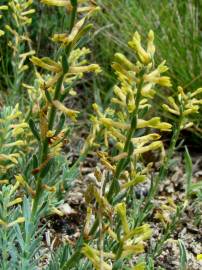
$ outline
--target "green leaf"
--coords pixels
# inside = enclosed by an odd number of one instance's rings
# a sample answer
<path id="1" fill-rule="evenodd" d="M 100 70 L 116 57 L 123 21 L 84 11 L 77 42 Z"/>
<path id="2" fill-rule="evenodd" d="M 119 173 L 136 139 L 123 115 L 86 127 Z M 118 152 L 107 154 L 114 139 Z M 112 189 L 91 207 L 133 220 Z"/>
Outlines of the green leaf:
<path id="1" fill-rule="evenodd" d="M 202 191 L 202 181 L 200 181 L 196 183 L 192 183 L 190 188 L 190 192 L 193 193 L 197 192 L 198 193 L 201 189 Z"/>
<path id="2" fill-rule="evenodd" d="M 29 121 L 29 125 L 32 132 L 35 138 L 40 142 L 40 137 L 39 132 L 32 118 L 30 118 Z"/>
<path id="3" fill-rule="evenodd" d="M 34 153 L 33 158 L 33 169 L 37 168 L 38 166 L 38 159 L 36 155 Z"/>
<path id="4" fill-rule="evenodd" d="M 85 26 L 79 31 L 79 32 L 76 36 L 73 43 L 75 44 L 76 43 L 84 36 L 89 32 L 87 31 L 91 31 L 90 30 L 93 26 L 93 24 L 89 24 Z"/>
<path id="5" fill-rule="evenodd" d="M 74 7 L 78 6 L 77 5 L 77 0 L 71 0 L 71 5 Z"/>
<path id="6" fill-rule="evenodd" d="M 55 136 L 59 134 L 63 127 L 65 122 L 65 115 L 63 112 L 60 117 L 59 123 L 58 124 L 56 128 Z"/>
<path id="7" fill-rule="evenodd" d="M 63 73 L 66 74 L 68 72 L 69 68 L 69 64 L 67 58 L 67 56 L 65 50 L 62 57 L 62 61 Z"/>
<path id="8" fill-rule="evenodd" d="M 123 259 L 120 259 L 116 261 L 113 266 L 112 270 L 117 270 L 122 269 L 123 264 L 123 262 L 124 264 Z"/>
<path id="9" fill-rule="evenodd" d="M 184 270 L 188 269 L 186 268 L 187 264 L 187 255 L 186 248 L 183 241 L 180 239 L 178 239 L 178 241 L 180 252 L 180 270 Z"/>
<path id="10" fill-rule="evenodd" d="M 45 93 L 47 100 L 51 103 L 52 103 L 52 99 L 50 94 L 48 90 L 46 89 L 45 88 Z"/>
<path id="11" fill-rule="evenodd" d="M 186 196 L 188 197 L 190 194 L 191 189 L 192 173 L 192 161 L 187 147 L 185 145 L 185 152 L 184 157 L 185 163 L 186 179 Z"/>

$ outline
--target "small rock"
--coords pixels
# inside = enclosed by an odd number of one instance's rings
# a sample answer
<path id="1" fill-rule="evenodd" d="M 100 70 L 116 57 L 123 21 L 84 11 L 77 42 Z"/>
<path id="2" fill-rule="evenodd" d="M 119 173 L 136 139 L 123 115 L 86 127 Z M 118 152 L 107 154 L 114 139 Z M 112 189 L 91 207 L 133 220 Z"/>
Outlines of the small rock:
<path id="1" fill-rule="evenodd" d="M 67 203 L 62 204 L 64 205 L 59 206 L 59 209 L 63 214 L 68 216 L 69 215 L 74 215 L 78 213 Z"/>

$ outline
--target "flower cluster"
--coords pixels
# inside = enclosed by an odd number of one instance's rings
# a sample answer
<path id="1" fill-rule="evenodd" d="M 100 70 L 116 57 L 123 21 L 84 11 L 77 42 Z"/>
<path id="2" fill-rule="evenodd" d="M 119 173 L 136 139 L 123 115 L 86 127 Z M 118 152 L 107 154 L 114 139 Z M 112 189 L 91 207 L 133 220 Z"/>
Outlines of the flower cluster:
<path id="1" fill-rule="evenodd" d="M 86 24 L 87 19 L 92 15 L 92 13 L 98 9 L 94 4 L 87 5 L 83 5 L 83 1 L 81 1 L 81 7 L 77 7 L 77 12 L 81 13 L 83 16 L 72 28 L 70 32 L 54 34 L 52 38 L 52 41 L 57 43 L 60 47 L 59 51 L 60 53 L 57 60 L 53 60 L 47 57 L 43 58 L 32 56 L 30 60 L 36 67 L 40 67 L 47 72 L 42 73 L 36 72 L 36 78 L 35 83 L 36 87 L 24 84 L 24 87 L 28 89 L 31 101 L 38 104 L 38 108 L 35 107 L 35 112 L 40 111 L 40 104 L 42 99 L 47 103 L 46 108 L 47 114 L 50 107 L 54 108 L 61 112 L 70 118 L 71 120 L 76 121 L 79 111 L 68 108 L 60 101 L 68 95 L 76 95 L 76 91 L 74 91 L 73 86 L 78 79 L 82 78 L 85 73 L 92 72 L 99 73 L 101 70 L 98 64 L 88 64 L 86 57 L 91 51 L 87 48 L 77 48 L 78 42 L 85 34 L 91 28 L 91 24 Z M 73 7 L 70 1 L 53 1 L 40 1 L 43 3 L 49 5 L 66 7 L 71 14 Z M 59 96 L 54 94 L 58 83 L 58 82 L 62 77 L 62 83 Z"/>
<path id="2" fill-rule="evenodd" d="M 7 10 L 8 10 L 8 6 L 6 5 L 0 5 L 0 11 Z M 4 31 L 0 29 L 0 37 L 4 35 L 6 33 Z M 0 15 L 0 19 L 1 19 L 3 15 L 1 13 Z"/>
<path id="3" fill-rule="evenodd" d="M 177 118 L 182 118 L 181 121 L 181 129 L 187 128 L 193 125 L 194 124 L 191 118 L 191 121 L 189 116 L 193 116 L 195 114 L 199 113 L 200 105 L 202 105 L 202 99 L 199 97 L 202 92 L 202 88 L 198 88 L 198 89 L 192 92 L 187 92 L 186 94 L 184 90 L 180 85 L 177 89 L 177 94 L 175 98 L 171 97 L 173 96 L 168 97 L 168 104 L 163 104 L 162 106 L 164 110 Z"/>
<path id="4" fill-rule="evenodd" d="M 127 219 L 127 202 L 120 203 L 118 198 L 125 198 L 127 192 L 140 183 L 146 181 L 147 176 L 151 169 L 153 163 L 143 164 L 141 156 L 145 153 L 157 150 L 161 150 L 162 160 L 164 160 L 165 154 L 160 132 L 170 132 L 172 129 L 172 125 L 166 122 L 162 122 L 158 116 L 149 117 L 148 113 L 155 95 L 157 87 L 171 87 L 170 77 L 163 75 L 168 69 L 164 61 L 155 68 L 154 59 L 155 48 L 154 43 L 154 33 L 149 31 L 147 41 L 147 49 L 143 48 L 140 35 L 136 32 L 129 44 L 137 58 L 135 64 L 120 53 L 116 53 L 114 59 L 112 66 L 118 78 L 118 84 L 114 86 L 114 94 L 111 99 L 109 107 L 104 110 L 96 104 L 92 104 L 95 114 L 91 118 L 93 124 L 91 132 L 84 147 L 83 152 L 90 147 L 99 149 L 97 153 L 104 173 L 95 173 L 98 188 L 90 186 L 86 193 L 90 193 L 91 201 L 87 196 L 86 201 L 92 208 L 90 212 L 95 214 L 100 221 L 99 230 L 103 230 L 107 238 L 109 237 L 113 243 L 117 242 L 117 249 L 114 253 L 103 250 L 99 251 L 86 244 L 82 251 L 89 259 L 97 270 L 102 263 L 103 269 L 113 269 L 113 262 L 120 258 L 124 258 L 139 254 L 144 252 L 144 241 L 150 237 L 152 232 L 148 224 L 143 224 L 142 226 L 131 228 Z M 131 269 L 145 269 L 144 262 Z M 121 223 L 121 235 L 120 228 L 117 228 L 117 216 Z M 97 203 L 97 211 L 92 204 L 93 197 Z M 102 220 L 100 216 L 101 211 Z"/>
<path id="5" fill-rule="evenodd" d="M 28 131 L 28 125 L 23 118 L 22 112 L 18 109 L 19 105 L 18 104 L 13 108 L 9 107 L 5 107 L 1 113 L 0 122 L 0 143 L 1 147 L 0 156 L 0 167 L 1 177 L 13 168 L 17 166 L 19 160 L 23 155 L 26 150 L 29 151 L 31 150 L 31 145 L 33 142 L 32 134 Z M 2 178 L 0 181 L 4 181 Z"/>
<path id="6" fill-rule="evenodd" d="M 102 133 L 104 138 L 104 142 L 107 149 L 108 149 L 111 142 L 116 149 L 117 156 L 110 157 L 105 155 L 105 160 L 106 158 L 110 164 L 111 161 L 115 162 L 127 157 L 133 162 L 137 156 L 148 151 L 151 151 L 159 148 L 163 150 L 163 145 L 160 139 L 161 136 L 157 133 L 148 134 L 145 136 L 137 137 L 136 132 L 143 129 L 150 129 L 162 131 L 171 131 L 172 125 L 166 122 L 161 122 L 160 117 L 153 117 L 146 120 L 142 118 L 151 106 L 151 100 L 153 99 L 156 92 L 156 87 L 160 86 L 169 87 L 171 86 L 170 77 L 160 75 L 168 69 L 163 61 L 156 69 L 154 66 L 154 56 L 155 48 L 153 42 L 153 33 L 151 30 L 148 35 L 147 50 L 142 47 L 139 34 L 136 32 L 131 42 L 129 42 L 129 46 L 133 49 L 137 57 L 137 62 L 134 64 L 123 55 L 119 53 L 115 54 L 114 62 L 112 66 L 116 73 L 120 82 L 119 84 L 114 86 L 114 95 L 111 99 L 111 106 L 104 111 L 96 104 L 92 105 L 97 116 L 92 116 L 93 127 L 90 135 L 87 140 L 87 147 L 96 143 L 96 138 L 97 134 Z M 125 147 L 130 144 L 133 150 L 128 157 L 128 147 Z M 116 166 L 112 166 L 116 172 Z M 128 172 L 130 176 L 132 174 Z"/>
<path id="7" fill-rule="evenodd" d="M 14 184 L 16 185 L 5 185 L 0 192 L 0 200 L 1 204 L 0 209 L 0 226 L 3 227 L 1 230 L 5 229 L 7 230 L 17 224 L 24 223 L 25 219 L 24 217 L 20 216 L 16 216 L 11 214 L 12 210 L 11 210 L 14 205 L 16 209 L 22 202 L 22 198 L 20 197 L 16 197 L 16 191 L 18 188 L 18 183 Z"/>
<path id="8" fill-rule="evenodd" d="M 11 71 L 12 76 L 9 76 L 9 85 L 14 95 L 19 94 L 22 87 L 21 83 L 25 78 L 25 73 L 29 68 L 27 61 L 28 57 L 35 54 L 35 52 L 32 48 L 31 40 L 30 40 L 27 28 L 32 22 L 32 16 L 35 11 L 34 7 L 32 9 L 33 0 L 20 0 L 22 1 L 14 0 L 9 0 L 7 6 L 0 7 L 1 8 L 7 9 L 8 14 L 5 18 L 5 22 L 4 31 L 8 40 L 8 47 L 10 47 L 12 54 L 12 59 L 11 63 L 12 69 L 12 73 Z"/>
<path id="9" fill-rule="evenodd" d="M 84 236 L 86 240 L 91 238 L 89 229 L 92 218 L 92 213 L 96 211 L 101 215 L 102 224 L 102 228 L 103 232 L 100 232 L 100 234 L 104 233 L 107 240 L 112 242 L 114 247 L 110 251 L 99 250 L 93 247 L 88 244 L 84 244 L 82 249 L 82 253 L 91 261 L 95 269 L 100 269 L 100 264 L 106 270 L 111 270 L 113 266 L 113 261 L 116 261 L 117 258 L 123 259 L 127 259 L 134 255 L 136 256 L 144 252 L 145 248 L 145 241 L 151 237 L 152 230 L 148 224 L 146 224 L 131 229 L 127 216 L 127 208 L 125 202 L 119 203 L 113 206 L 109 203 L 105 196 L 101 194 L 102 186 L 102 181 L 105 181 L 105 173 L 101 174 L 101 172 L 97 170 L 95 173 L 98 188 L 93 184 L 89 186 L 85 194 L 86 202 L 88 203 L 88 207 L 86 220 L 86 224 L 84 230 Z M 132 269 L 144 269 L 145 264 L 143 263 L 135 265 Z M 93 201 L 95 200 L 98 206 L 97 210 L 93 205 Z M 103 255 L 103 261 L 101 261 L 100 257 L 101 251 Z M 121 225 L 117 229 L 118 220 L 120 221 Z M 141 266 L 143 268 L 137 268 Z"/>

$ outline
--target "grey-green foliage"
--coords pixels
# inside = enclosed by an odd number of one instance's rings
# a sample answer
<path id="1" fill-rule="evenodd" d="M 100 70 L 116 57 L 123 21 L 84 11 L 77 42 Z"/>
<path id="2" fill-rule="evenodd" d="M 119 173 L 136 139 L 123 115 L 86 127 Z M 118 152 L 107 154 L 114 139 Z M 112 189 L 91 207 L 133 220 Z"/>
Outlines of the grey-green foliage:
<path id="1" fill-rule="evenodd" d="M 180 265 L 180 270 L 186 270 L 187 262 L 187 253 L 186 248 L 184 242 L 180 239 L 178 239 L 179 248 L 180 252 L 180 261 L 179 259 Z"/>
<path id="2" fill-rule="evenodd" d="M 1 109 L 0 114 L 0 152 L 1 156 L 0 165 L 0 179 L 9 178 L 12 172 L 16 175 L 18 172 L 18 162 L 23 156 L 26 151 L 25 143 L 26 139 L 27 124 L 24 121 L 22 112 L 20 112 L 17 104 L 15 107 L 5 106 Z M 5 158 L 4 155 L 10 155 L 14 158 L 8 158 L 10 157 Z M 17 140 L 20 144 L 14 145 Z M 20 127 L 19 124 L 23 124 Z"/>
<path id="3" fill-rule="evenodd" d="M 47 270 L 60 270 L 63 266 L 70 255 L 71 255 L 72 251 L 70 246 L 69 245 L 65 245 L 60 247 L 55 252 L 51 254 L 51 260 L 47 268 Z"/>
<path id="4" fill-rule="evenodd" d="M 63 244 L 65 245 L 59 247 L 56 251 L 52 253 L 50 262 L 46 269 L 47 270 L 65 270 L 70 268 L 66 267 L 66 263 L 68 259 L 72 254 L 74 252 L 72 247 L 70 245 L 66 244 Z M 77 263 L 75 262 L 74 268 L 72 268 L 70 269 L 77 270 L 86 270 L 93 269 L 91 264 L 88 260 L 84 259 L 80 260 L 78 259 Z"/>
<path id="5" fill-rule="evenodd" d="M 25 219 L 24 223 L 20 224 L 16 224 L 10 227 L 1 226 L 0 235 L 0 269 L 5 270 L 28 270 L 26 269 L 34 270 L 38 269 L 39 261 L 41 258 L 42 253 L 40 250 L 42 247 L 42 239 L 44 227 L 39 226 L 39 221 L 41 216 L 44 216 L 44 214 L 47 210 L 45 204 L 37 213 L 33 220 L 31 214 L 31 200 L 25 197 L 22 203 L 22 207 L 18 206 L 8 207 L 9 202 L 13 201 L 16 198 L 17 192 L 10 192 L 13 190 L 13 186 L 9 185 L 8 186 L 4 185 L 0 194 L 0 219 L 8 224 L 14 221 L 18 218 L 23 216 Z M 54 259 L 52 264 L 55 263 Z"/>
<path id="6" fill-rule="evenodd" d="M 2 225 L 1 224 L 0 235 L 0 269 L 4 270 L 8 270 L 13 268 L 16 269 L 14 267 L 17 261 L 17 257 L 16 248 L 14 244 L 16 237 L 14 227 L 12 227 L 9 229 Z M 11 194 L 11 191 L 12 187 L 10 186 L 3 186 L 1 191 L 0 192 L 0 219 L 7 224 L 11 223 L 13 221 L 18 217 L 19 207 L 11 208 L 8 207 L 9 202 L 15 198 L 15 194 Z"/>
<path id="7" fill-rule="evenodd" d="M 14 176 L 20 174 L 33 190 L 35 189 L 35 180 L 32 174 L 33 166 L 33 162 L 31 158 L 30 153 L 26 151 L 24 146 L 22 147 L 15 146 L 5 147 L 9 144 L 21 139 L 21 140 L 25 140 L 24 134 L 22 131 L 18 134 L 14 136 L 13 133 L 12 125 L 21 124 L 24 120 L 21 113 L 18 108 L 8 107 L 5 106 L 0 114 L 0 155 L 7 155 L 20 152 L 20 157 L 17 158 L 15 166 L 8 170 L 4 168 L 12 162 L 9 160 L 5 160 L 1 159 L 0 164 L 1 165 L 0 169 L 1 173 L 0 180 L 7 181 L 11 184 L 1 184 L 0 191 L 0 269 L 5 270 L 19 270 L 36 269 L 41 256 L 39 250 L 41 248 L 43 232 L 43 228 L 39 227 L 40 218 L 50 214 L 52 208 L 56 207 L 61 204 L 65 193 L 61 193 L 60 186 L 64 187 L 65 191 L 69 188 L 72 182 L 79 173 L 78 164 L 76 164 L 70 168 L 69 167 L 67 159 L 65 156 L 60 156 L 56 157 L 52 167 L 48 173 L 45 183 L 51 186 L 56 184 L 58 193 L 44 192 L 43 196 L 41 199 L 39 208 L 34 217 L 31 217 L 31 199 L 32 201 L 31 195 L 29 198 L 25 197 L 21 203 L 15 204 L 12 206 L 8 206 L 13 200 L 23 198 L 23 194 L 27 188 L 18 186 Z M 25 221 L 21 224 L 16 224 L 9 227 L 5 225 L 15 221 L 20 217 L 24 217 Z"/>
<path id="8" fill-rule="evenodd" d="M 22 203 L 22 208 L 19 204 L 10 207 L 8 206 L 10 202 L 16 199 L 17 193 L 16 191 L 13 191 L 13 185 L 4 185 L 0 194 L 0 219 L 7 224 L 13 222 L 18 218 L 23 216 L 26 220 L 21 224 L 17 224 L 11 226 L 1 225 L 0 236 L 0 269 L 5 270 L 26 270 L 28 269 L 33 270 L 37 269 L 38 259 L 40 258 L 40 254 L 36 256 L 41 246 L 42 234 L 43 227 L 41 230 L 38 226 L 39 216 L 42 213 L 38 213 L 34 220 L 32 220 L 30 215 L 31 211 L 31 201 L 25 197 Z"/>
<path id="9" fill-rule="evenodd" d="M 20 217 L 24 217 L 25 221 L 21 224 L 16 224 L 10 227 L 7 227 L 0 224 L 1 227 L 0 232 L 0 269 L 5 270 L 28 270 L 26 269 L 34 270 L 38 269 L 39 261 L 41 257 L 42 253 L 40 250 L 42 246 L 42 239 L 44 227 L 39 226 L 40 217 L 45 216 L 50 213 L 51 208 L 61 204 L 61 200 L 57 200 L 54 196 L 49 196 L 46 192 L 43 197 L 39 208 L 35 216 L 31 218 L 31 200 L 25 197 L 22 203 L 22 208 L 20 204 L 9 207 L 8 206 L 11 201 L 15 200 L 18 195 L 18 191 L 12 192 L 14 186 L 10 185 L 3 185 L 2 189 L 0 192 L 0 220 L 1 220 L 8 224 L 14 221 Z M 58 261 L 59 255 L 62 249 L 58 249 L 57 256 L 53 256 L 51 264 L 52 266 L 60 264 Z M 69 254 L 66 247 L 63 252 L 64 257 Z M 53 268 L 54 270 L 61 268 Z M 68 175 L 66 172 L 66 176 Z"/>
<path id="10" fill-rule="evenodd" d="M 39 220 L 42 210 L 38 212 L 36 218 L 35 216 L 33 221 L 31 218 L 31 207 L 30 200 L 24 197 L 22 213 L 25 219 L 25 222 L 21 225 L 17 225 L 15 228 L 16 238 L 16 242 L 18 246 L 18 260 L 17 269 L 25 270 L 28 269 L 32 270 L 37 269 L 38 262 L 40 258 L 40 254 L 37 254 L 37 253 L 41 247 L 42 240 L 43 228 L 38 227 L 39 223 Z"/>

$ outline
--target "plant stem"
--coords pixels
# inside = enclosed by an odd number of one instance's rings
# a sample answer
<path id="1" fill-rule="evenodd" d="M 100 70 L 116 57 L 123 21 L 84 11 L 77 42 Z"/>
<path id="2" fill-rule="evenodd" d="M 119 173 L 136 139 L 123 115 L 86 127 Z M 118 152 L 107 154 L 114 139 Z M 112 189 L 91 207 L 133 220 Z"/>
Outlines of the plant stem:
<path id="1" fill-rule="evenodd" d="M 176 144 L 178 140 L 180 133 L 181 126 L 183 122 L 183 117 L 182 112 L 176 127 L 174 128 L 173 133 L 168 151 L 168 152 L 164 161 L 160 168 L 159 174 L 154 178 L 154 182 L 147 197 L 145 202 L 144 209 L 141 215 L 138 215 L 138 220 L 137 218 L 136 226 L 138 226 L 143 222 L 147 215 L 144 215 L 150 207 L 151 205 L 151 201 L 154 197 L 158 191 L 159 184 L 164 180 L 167 175 L 170 161 L 173 155 L 175 150 Z"/>
<path id="2" fill-rule="evenodd" d="M 69 70 L 69 65 L 68 60 L 70 55 L 71 49 L 71 43 L 64 49 L 62 57 L 62 61 L 63 71 L 56 84 L 54 96 L 54 100 L 59 100 L 60 98 L 61 93 L 61 89 L 64 79 L 65 75 Z M 34 198 L 33 206 L 32 211 L 32 219 L 34 218 L 39 202 L 42 192 L 42 181 L 44 173 L 45 172 L 43 171 L 47 169 L 47 165 L 40 173 L 36 181 L 37 181 L 36 188 L 36 195 Z M 48 122 L 48 129 L 51 130 L 53 129 L 56 115 L 56 108 L 52 105 L 50 112 Z M 41 157 L 41 164 L 47 160 L 48 156 L 48 138 L 45 138 L 43 143 Z M 76 3 L 73 8 L 71 15 L 71 18 L 69 32 L 70 34 L 74 25 L 77 13 L 77 3 Z"/>
<path id="3" fill-rule="evenodd" d="M 154 248 L 150 251 L 152 258 L 155 258 L 161 254 L 163 247 L 168 239 L 169 239 L 171 235 L 176 228 L 177 224 L 178 224 L 183 213 L 185 209 L 183 205 L 184 204 L 180 204 L 177 209 L 175 214 L 172 218 L 172 220 L 171 224 L 168 224 L 163 233 L 161 237 L 157 243 L 156 244 Z"/>
<path id="4" fill-rule="evenodd" d="M 132 153 L 131 143 L 131 139 L 133 136 L 136 130 L 137 126 L 138 114 L 140 101 L 141 99 L 141 90 L 143 83 L 143 79 L 141 76 L 140 82 L 138 86 L 136 95 L 135 104 L 135 108 L 132 114 L 131 125 L 127 135 L 126 141 L 124 147 L 123 152 L 128 152 L 128 155 L 126 159 L 121 159 L 117 165 L 115 173 L 108 193 L 107 196 L 108 201 L 111 202 L 112 198 L 112 195 L 116 195 L 118 193 L 119 189 L 118 180 L 123 169 L 123 168 L 129 160 Z"/>
<path id="5" fill-rule="evenodd" d="M 139 106 L 141 98 L 141 90 L 143 82 L 143 77 L 141 77 L 139 85 L 137 90 L 135 104 L 135 108 L 132 114 L 131 125 L 130 129 L 128 132 L 127 137 L 124 148 L 124 152 L 128 151 L 128 159 L 130 156 L 131 152 L 130 145 L 131 139 L 133 136 L 136 130 L 137 126 L 138 114 Z M 120 160 L 116 168 L 116 171 L 111 184 L 110 189 L 107 195 L 107 198 L 110 202 L 114 194 L 117 194 L 117 190 L 115 190 L 116 184 L 119 177 L 122 171 L 122 169 L 124 165 L 124 161 Z M 70 268 L 75 257 L 77 257 L 76 254 L 80 254 L 81 248 L 80 246 L 76 251 L 70 258 L 67 262 L 66 265 L 67 268 L 64 268 L 65 270 Z M 90 231 L 90 235 L 96 234 L 95 233 L 99 225 L 99 218 L 96 218 L 92 227 Z"/>

